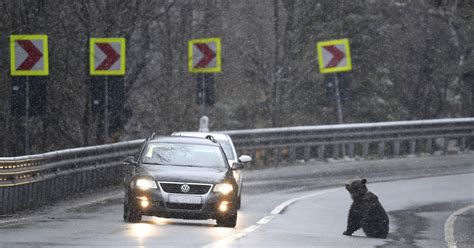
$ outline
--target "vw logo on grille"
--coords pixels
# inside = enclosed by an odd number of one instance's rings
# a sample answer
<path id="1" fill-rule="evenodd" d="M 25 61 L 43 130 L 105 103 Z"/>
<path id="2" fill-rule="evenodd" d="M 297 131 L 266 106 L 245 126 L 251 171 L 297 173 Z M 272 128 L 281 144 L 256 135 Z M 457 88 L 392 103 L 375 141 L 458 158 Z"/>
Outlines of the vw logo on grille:
<path id="1" fill-rule="evenodd" d="M 184 193 L 186 193 L 190 191 L 190 186 L 186 184 L 183 184 L 181 187 L 181 191 Z"/>

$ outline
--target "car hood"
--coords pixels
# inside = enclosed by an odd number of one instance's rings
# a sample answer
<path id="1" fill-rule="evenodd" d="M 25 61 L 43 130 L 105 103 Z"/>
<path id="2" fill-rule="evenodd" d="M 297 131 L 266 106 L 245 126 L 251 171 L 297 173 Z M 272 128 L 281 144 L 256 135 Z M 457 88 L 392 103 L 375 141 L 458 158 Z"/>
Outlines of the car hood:
<path id="1" fill-rule="evenodd" d="M 142 165 L 141 167 L 143 174 L 153 177 L 157 181 L 175 182 L 198 183 L 208 183 L 213 184 L 221 182 L 225 179 L 227 174 L 227 170 L 223 168 L 223 169 L 196 167 L 175 166 L 157 165 Z"/>

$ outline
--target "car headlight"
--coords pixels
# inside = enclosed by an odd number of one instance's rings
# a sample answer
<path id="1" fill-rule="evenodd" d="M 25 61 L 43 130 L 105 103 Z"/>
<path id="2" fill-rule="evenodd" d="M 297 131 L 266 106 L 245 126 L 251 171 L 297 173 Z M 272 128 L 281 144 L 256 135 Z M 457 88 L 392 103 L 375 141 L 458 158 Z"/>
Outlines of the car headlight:
<path id="1" fill-rule="evenodd" d="M 213 191 L 216 192 L 223 193 L 221 194 L 226 195 L 233 191 L 233 185 L 228 183 L 222 183 L 220 184 L 216 184 Z"/>
<path id="2" fill-rule="evenodd" d="M 157 185 L 155 181 L 150 179 L 139 179 L 136 181 L 136 185 L 140 190 L 144 190 L 145 191 L 151 189 L 156 189 L 157 187 Z"/>

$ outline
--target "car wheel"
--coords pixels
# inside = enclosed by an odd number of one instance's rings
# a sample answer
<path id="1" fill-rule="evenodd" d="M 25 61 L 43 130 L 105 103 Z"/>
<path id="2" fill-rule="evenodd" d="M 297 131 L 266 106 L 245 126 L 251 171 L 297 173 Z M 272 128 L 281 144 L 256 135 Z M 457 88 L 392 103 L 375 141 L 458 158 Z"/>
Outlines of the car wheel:
<path id="1" fill-rule="evenodd" d="M 240 209 L 241 207 L 241 195 L 239 195 L 237 199 L 236 206 L 237 209 Z"/>
<path id="2" fill-rule="evenodd" d="M 234 213 L 228 216 L 221 216 L 216 219 L 217 225 L 217 226 L 222 227 L 232 227 L 232 228 L 236 226 L 237 218 L 237 212 Z"/>
<path id="3" fill-rule="evenodd" d="M 140 222 L 142 218 L 142 214 L 138 211 L 129 203 L 128 196 L 126 196 L 124 200 L 123 217 L 124 221 L 131 223 L 136 223 Z"/>

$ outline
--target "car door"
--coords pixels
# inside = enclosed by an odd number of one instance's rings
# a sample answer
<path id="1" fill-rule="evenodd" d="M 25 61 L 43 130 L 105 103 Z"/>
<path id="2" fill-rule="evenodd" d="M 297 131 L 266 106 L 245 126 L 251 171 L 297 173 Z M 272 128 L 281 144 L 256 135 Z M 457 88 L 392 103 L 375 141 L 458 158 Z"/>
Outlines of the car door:
<path id="1" fill-rule="evenodd" d="M 124 186 L 127 187 L 130 182 L 131 179 L 136 175 L 137 171 L 137 166 L 138 164 L 141 157 L 149 142 L 149 138 L 146 138 L 144 142 L 141 147 L 133 157 L 133 160 L 137 165 L 129 164 L 131 163 L 124 162 Z"/>

